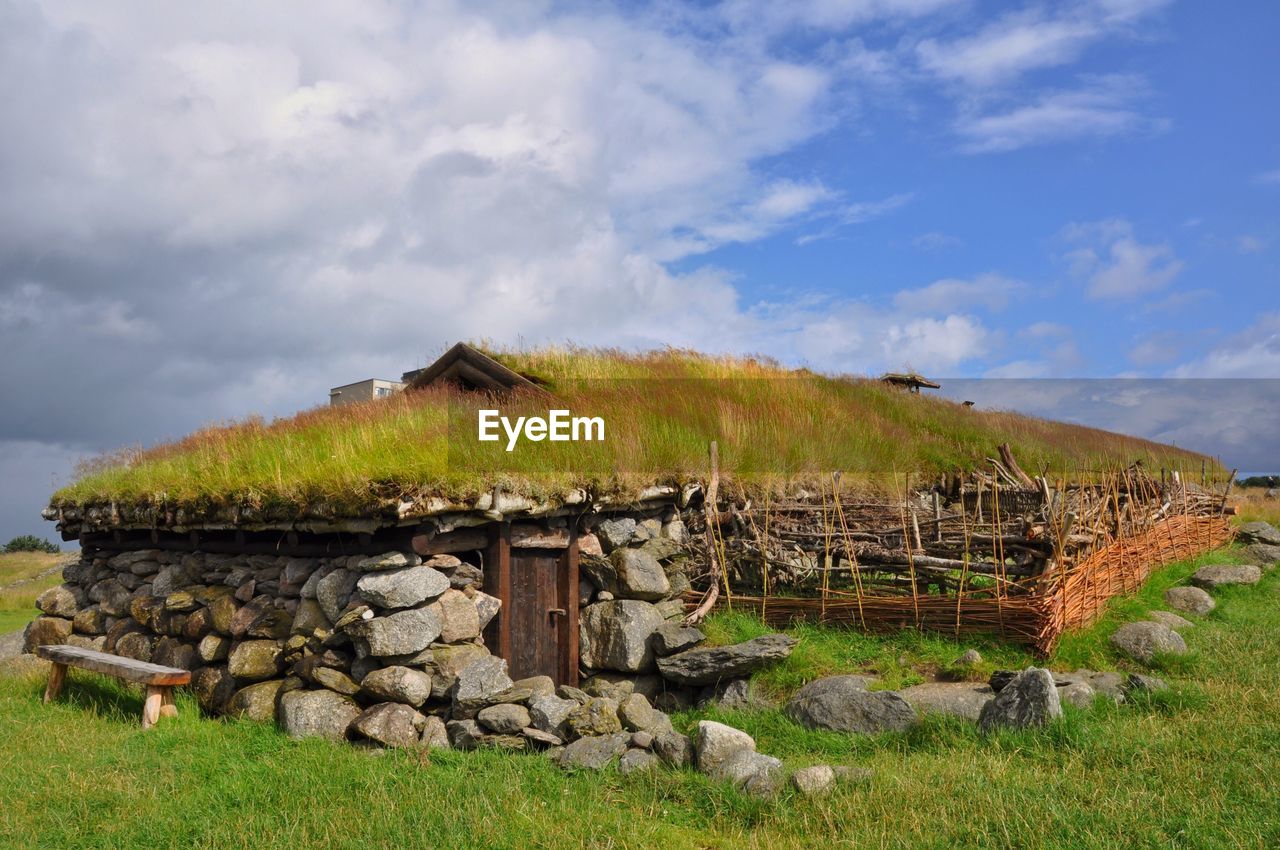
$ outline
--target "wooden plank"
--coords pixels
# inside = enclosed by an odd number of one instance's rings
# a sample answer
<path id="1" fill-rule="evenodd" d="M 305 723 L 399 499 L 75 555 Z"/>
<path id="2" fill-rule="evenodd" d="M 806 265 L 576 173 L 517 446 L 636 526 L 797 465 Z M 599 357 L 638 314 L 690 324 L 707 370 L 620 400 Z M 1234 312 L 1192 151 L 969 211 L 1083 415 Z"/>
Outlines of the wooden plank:
<path id="1" fill-rule="evenodd" d="M 560 683 L 575 687 L 579 684 L 579 557 L 577 538 L 575 534 L 571 539 L 568 548 L 561 557 L 560 582 L 559 598 L 567 613 L 563 619 L 563 625 L 559 640 L 561 664 Z"/>
<path id="2" fill-rule="evenodd" d="M 484 591 L 499 600 L 501 605 L 497 614 L 486 630 L 485 642 L 491 652 L 503 659 L 511 659 L 511 612 L 512 600 L 511 577 L 510 523 L 495 523 L 489 532 L 491 540 L 484 570 Z"/>
<path id="3" fill-rule="evenodd" d="M 43 700 L 44 703 L 48 703 L 57 698 L 61 691 L 65 680 L 67 668 L 65 664 L 54 662 L 51 667 L 50 675 Z"/>
<path id="4" fill-rule="evenodd" d="M 536 523 L 514 523 L 511 529 L 511 547 L 516 548 L 563 549 L 570 547 L 570 534 L 568 528 L 548 528 Z"/>
<path id="5" fill-rule="evenodd" d="M 146 689 L 142 718 L 142 728 L 146 730 L 154 726 L 160 717 L 163 700 L 163 689 L 150 684 Z"/>
<path id="6" fill-rule="evenodd" d="M 88 649 L 64 645 L 37 646 L 36 654 L 40 657 L 59 665 L 73 666 L 122 679 L 152 686 L 163 686 L 186 685 L 191 681 L 191 673 L 185 670 L 158 665 Z"/>
<path id="7" fill-rule="evenodd" d="M 438 554 L 448 554 L 465 551 L 485 549 L 492 544 L 492 533 L 487 526 L 459 530 L 431 537 L 425 533 L 413 536 L 411 543 L 413 550 L 421 556 L 428 557 Z"/>

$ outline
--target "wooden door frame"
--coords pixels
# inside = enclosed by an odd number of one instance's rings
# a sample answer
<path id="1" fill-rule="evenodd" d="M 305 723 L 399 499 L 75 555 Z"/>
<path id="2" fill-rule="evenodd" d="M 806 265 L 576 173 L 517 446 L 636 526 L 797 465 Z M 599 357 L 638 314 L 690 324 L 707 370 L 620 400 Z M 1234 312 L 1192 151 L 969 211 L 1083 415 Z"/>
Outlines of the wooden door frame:
<path id="1" fill-rule="evenodd" d="M 511 617 L 507 615 L 512 605 L 511 536 L 511 522 L 504 521 L 493 524 L 484 572 L 484 591 L 500 601 L 499 611 L 485 631 L 484 642 L 491 652 L 501 658 L 510 660 L 512 646 Z M 557 563 L 557 594 L 565 603 L 565 616 L 558 618 L 557 639 L 562 651 L 557 655 L 561 682 L 576 687 L 579 681 L 579 591 L 579 553 L 576 527 L 570 529 L 569 546 L 562 551 Z"/>

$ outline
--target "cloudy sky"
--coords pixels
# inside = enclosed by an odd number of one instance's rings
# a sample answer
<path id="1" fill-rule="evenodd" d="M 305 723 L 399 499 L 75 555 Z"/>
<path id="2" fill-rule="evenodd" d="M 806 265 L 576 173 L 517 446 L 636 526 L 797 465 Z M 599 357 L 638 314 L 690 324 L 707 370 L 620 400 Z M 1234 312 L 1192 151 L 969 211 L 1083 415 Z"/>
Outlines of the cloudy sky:
<path id="1" fill-rule="evenodd" d="M 880 0 L 658 3 L 170 2 L 0 0 L 0 538 L 45 529 L 35 513 L 78 458 L 123 445 L 153 443 L 217 419 L 283 414 L 324 402 L 330 386 L 421 366 L 458 338 L 755 352 L 827 370 L 861 373 L 908 366 L 941 376 L 1024 378 L 1088 377 L 1271 378 L 1280 376 L 1280 55 L 1280 8 L 1271 2 Z M 1276 422 L 1254 410 L 1220 417 L 1270 435 Z"/>

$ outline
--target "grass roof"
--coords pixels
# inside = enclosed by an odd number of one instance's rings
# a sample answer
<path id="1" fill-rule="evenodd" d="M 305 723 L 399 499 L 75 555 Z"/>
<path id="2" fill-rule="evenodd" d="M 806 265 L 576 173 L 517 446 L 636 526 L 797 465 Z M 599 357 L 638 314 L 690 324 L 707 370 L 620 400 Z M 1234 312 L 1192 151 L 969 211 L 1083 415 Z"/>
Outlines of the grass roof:
<path id="1" fill-rule="evenodd" d="M 206 428 L 175 442 L 106 457 L 85 467 L 77 481 L 54 494 L 53 506 L 124 504 L 185 508 L 199 514 L 238 504 L 270 517 L 308 515 L 360 516 L 429 497 L 469 500 L 496 487 L 510 493 L 550 499 L 576 488 L 622 497 L 653 484 L 706 479 L 709 442 L 718 442 L 722 479 L 742 487 L 784 484 L 840 472 L 868 482 L 909 473 L 930 475 L 979 467 L 1006 441 L 1024 469 L 1073 479 L 1089 471 L 1112 470 L 1139 459 L 1150 468 L 1197 468 L 1201 455 L 1137 438 L 1006 412 L 971 409 L 941 398 L 904 392 L 874 380 L 785 369 L 767 360 L 708 356 L 680 349 L 640 353 L 566 347 L 529 351 L 486 352 L 547 390 L 502 399 L 436 387 L 360 404 L 318 408 L 268 423 L 259 418 Z M 503 445 L 476 441 L 476 410 L 496 406 L 508 417 L 560 408 L 606 420 L 604 443 L 524 443 L 508 454 Z"/>

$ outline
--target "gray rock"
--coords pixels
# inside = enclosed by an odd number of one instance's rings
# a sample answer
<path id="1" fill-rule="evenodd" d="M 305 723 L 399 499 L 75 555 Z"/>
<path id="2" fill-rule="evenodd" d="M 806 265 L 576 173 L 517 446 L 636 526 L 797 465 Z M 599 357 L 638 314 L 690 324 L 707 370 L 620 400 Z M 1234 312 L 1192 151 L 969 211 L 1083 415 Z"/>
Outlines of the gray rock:
<path id="1" fill-rule="evenodd" d="M 1168 685 L 1162 678 L 1135 673 L 1128 676 L 1125 683 L 1125 690 L 1126 694 L 1138 693 L 1142 692 L 1151 693 L 1168 689 Z"/>
<path id="2" fill-rule="evenodd" d="M 540 675 L 513 681 L 513 688 L 519 690 L 523 689 L 529 691 L 531 700 L 539 697 L 555 695 L 555 685 L 550 676 Z"/>
<path id="3" fill-rule="evenodd" d="M 618 597 L 650 601 L 661 600 L 669 594 L 670 586 L 667 576 L 656 558 L 643 550 L 622 548 L 613 551 L 610 558 L 616 576 L 617 588 L 614 592 Z"/>
<path id="4" fill-rule="evenodd" d="M 659 656 L 668 656 L 697 646 L 706 640 L 706 635 L 700 630 L 691 626 L 686 626 L 678 622 L 669 622 L 658 627 L 654 633 L 652 640 L 653 651 Z"/>
<path id="5" fill-rule="evenodd" d="M 267 679 L 277 676 L 282 669 L 281 646 L 277 640 L 248 640 L 236 644 L 231 648 L 228 658 L 228 668 L 231 674 L 238 679 L 247 680 L 258 680 Z"/>
<path id="6" fill-rule="evenodd" d="M 1280 531 L 1270 524 L 1262 521 L 1252 521 L 1241 525 L 1237 530 L 1238 539 L 1245 543 L 1260 543 L 1275 546 L 1280 546 Z"/>
<path id="7" fill-rule="evenodd" d="M 78 612 L 87 605 L 88 599 L 83 589 L 74 585 L 63 584 L 48 589 L 38 596 L 35 603 L 36 607 L 46 615 L 70 619 L 75 617 Z"/>
<path id="8" fill-rule="evenodd" d="M 754 752 L 756 748 L 755 740 L 745 732 L 718 722 L 704 720 L 698 722 L 694 738 L 694 747 L 698 769 L 711 776 L 735 753 L 742 750 Z"/>
<path id="9" fill-rule="evenodd" d="M 617 710 L 617 715 L 624 728 L 634 732 L 643 731 L 654 735 L 673 730 L 670 718 L 664 713 L 652 707 L 647 699 L 641 694 L 633 693 L 621 702 Z"/>
<path id="10" fill-rule="evenodd" d="M 526 727 L 531 726 L 531 719 L 530 712 L 523 706 L 515 704 L 498 704 L 481 709 L 478 713 L 476 718 L 482 726 L 496 733 L 503 734 L 519 734 Z"/>
<path id="11" fill-rule="evenodd" d="M 446 643 L 455 643 L 470 640 L 479 636 L 480 630 L 478 611 L 474 602 L 459 590 L 449 589 L 430 607 L 437 612 L 441 624 L 439 638 Z"/>
<path id="12" fill-rule="evenodd" d="M 331 628 L 332 623 L 325 615 L 319 603 L 314 599 L 302 599 L 296 609 L 290 629 L 290 633 L 310 636 L 319 630 L 326 630 Z"/>
<path id="13" fill-rule="evenodd" d="M 578 706 L 570 712 L 565 722 L 570 737 L 587 737 L 605 735 L 621 732 L 623 728 L 618 716 L 618 704 L 611 699 L 600 697 L 591 698 L 584 704 Z"/>
<path id="14" fill-rule="evenodd" d="M 316 667 L 312 673 L 312 677 L 315 683 L 338 693 L 350 696 L 356 695 L 360 690 L 360 685 L 344 672 L 330 667 Z"/>
<path id="15" fill-rule="evenodd" d="M 899 693 L 889 691 L 869 692 L 864 689 L 864 677 L 842 676 L 813 682 L 798 691 L 787 704 L 784 712 L 794 720 L 807 728 L 822 728 L 848 732 L 875 733 L 890 731 L 905 731 L 916 723 L 916 712 Z"/>
<path id="16" fill-rule="evenodd" d="M 429 607 L 420 609 L 410 609 L 367 620 L 360 620 L 346 627 L 347 633 L 367 641 L 370 654 L 380 657 L 399 656 L 418 652 L 426 648 L 440 635 L 441 625 L 439 615 Z"/>
<path id="17" fill-rule="evenodd" d="M 533 727 L 526 727 L 520 730 L 520 734 L 526 738 L 532 743 L 540 746 L 549 747 L 562 747 L 565 741 L 560 737 L 554 734 L 545 732 Z"/>
<path id="18" fill-rule="evenodd" d="M 1259 567 L 1250 565 L 1215 565 L 1200 568 L 1190 578 L 1191 583 L 1206 590 L 1210 590 L 1229 585 L 1255 585 L 1261 578 L 1261 571 Z"/>
<path id="19" fill-rule="evenodd" d="M 421 734 L 426 722 L 426 717 L 407 705 L 399 703 L 382 703 L 368 708 L 351 721 L 349 730 L 352 735 L 379 743 L 384 746 L 394 748 L 417 748 L 421 743 Z"/>
<path id="20" fill-rule="evenodd" d="M 976 723 L 985 705 L 996 695 L 989 685 L 966 682 L 932 682 L 909 687 L 900 692 L 902 697 L 919 714 L 933 713 L 959 717 Z"/>
<path id="21" fill-rule="evenodd" d="M 983 662 L 981 654 L 975 649 L 972 648 L 967 650 L 958 657 L 952 662 L 952 666 L 958 668 L 964 668 L 973 667 Z"/>
<path id="22" fill-rule="evenodd" d="M 501 601 L 495 597 L 482 592 L 476 592 L 472 600 L 476 608 L 478 627 L 482 632 L 497 614 L 501 606 Z"/>
<path id="23" fill-rule="evenodd" d="M 446 749 L 450 747 L 449 739 L 445 723 L 441 718 L 434 716 L 426 716 L 420 738 L 420 746 L 429 749 Z"/>
<path id="24" fill-rule="evenodd" d="M 657 767 L 660 762 L 659 758 L 652 753 L 644 749 L 629 749 L 619 758 L 618 768 L 619 774 L 628 775 L 632 773 L 649 771 Z"/>
<path id="25" fill-rule="evenodd" d="M 272 680 L 247 686 L 234 693 L 227 707 L 227 714 L 233 717 L 261 722 L 268 722 L 275 719 L 277 711 L 277 699 L 284 684 L 282 680 Z"/>
<path id="26" fill-rule="evenodd" d="M 758 795 L 766 796 L 774 792 L 779 784 L 776 775 L 781 773 L 782 763 L 779 759 L 748 749 L 740 749 L 733 752 L 715 767 L 707 771 L 708 775 L 715 779 L 728 781 L 738 787 L 742 787 Z"/>
<path id="27" fill-rule="evenodd" d="M 698 698 L 698 707 L 703 708 L 713 705 L 721 709 L 743 711 L 764 709 L 773 707 L 773 702 L 757 692 L 752 686 L 750 679 L 735 679 L 704 687 L 700 692 Z"/>
<path id="28" fill-rule="evenodd" d="M 709 685 L 724 680 L 741 678 L 774 661 L 788 657 L 796 644 L 796 639 L 782 634 L 770 634 L 732 646 L 689 649 L 657 660 L 658 670 L 667 680 L 684 685 Z"/>
<path id="29" fill-rule="evenodd" d="M 401 552 L 389 552 L 381 555 L 358 559 L 354 559 L 354 565 L 350 561 L 347 565 L 361 572 L 394 570 L 418 565 L 422 560 L 415 554 L 408 554 Z"/>
<path id="30" fill-rule="evenodd" d="M 402 703 L 416 708 L 431 698 L 431 675 L 409 667 L 391 666 L 368 672 L 360 681 L 361 690 L 370 698 L 392 703 Z"/>
<path id="31" fill-rule="evenodd" d="M 1207 614 L 1216 607 L 1216 602 L 1202 589 L 1195 587 L 1176 587 L 1165 590 L 1164 597 L 1166 604 L 1178 611 L 1200 615 Z"/>
<path id="32" fill-rule="evenodd" d="M 477 748 L 485 734 L 477 721 L 473 719 L 465 719 L 463 720 L 451 720 L 446 723 L 447 739 L 451 748 L 462 750 L 471 750 Z"/>
<path id="33" fill-rule="evenodd" d="M 580 706 L 576 700 L 564 699 L 554 696 L 545 696 L 532 699 L 528 706 L 532 727 L 549 734 L 562 738 L 567 737 L 567 728 L 566 722 L 570 713 Z"/>
<path id="34" fill-rule="evenodd" d="M 592 676 L 581 682 L 581 689 L 590 696 L 607 697 L 620 703 L 627 697 L 635 692 L 635 676 L 631 674 L 618 673 L 605 671 Z M 643 678 L 653 678 L 650 674 Z"/>
<path id="35" fill-rule="evenodd" d="M 1259 564 L 1264 571 L 1268 570 L 1280 561 L 1280 545 L 1275 545 L 1263 543 L 1254 543 L 1247 546 L 1244 551 L 1246 558 Z"/>
<path id="36" fill-rule="evenodd" d="M 1171 612 L 1159 610 L 1148 611 L 1148 617 L 1151 621 L 1159 623 L 1168 627 L 1176 631 L 1180 631 L 1195 626 L 1190 621 L 1178 615 Z"/>
<path id="37" fill-rule="evenodd" d="M 512 688 L 513 683 L 507 673 L 507 665 L 505 660 L 492 656 L 483 656 L 472 661 L 460 671 L 452 692 L 452 713 L 455 718 L 464 719 L 472 716 L 482 708 L 495 703 L 500 695 Z"/>
<path id="38" fill-rule="evenodd" d="M 632 748 L 651 749 L 653 742 L 655 736 L 648 732 L 644 731 L 637 731 L 632 733 L 631 744 Z"/>
<path id="39" fill-rule="evenodd" d="M 1111 636 L 1110 641 L 1115 648 L 1132 659 L 1145 663 L 1153 662 L 1157 654 L 1181 655 L 1187 653 L 1187 647 L 1181 636 L 1168 627 L 1158 623 L 1148 621 L 1128 623 L 1122 626 Z"/>
<path id="40" fill-rule="evenodd" d="M 595 533 L 599 540 L 603 551 L 607 554 L 618 548 L 626 546 L 633 536 L 636 528 L 636 523 L 634 519 L 629 517 L 603 520 L 595 527 Z"/>
<path id="41" fill-rule="evenodd" d="M 593 604 L 581 610 L 580 626 L 581 663 L 589 668 L 600 670 L 615 670 L 625 672 L 647 672 L 653 668 L 654 658 L 650 637 L 663 622 L 663 618 L 652 604 L 638 600 L 619 600 Z"/>
<path id="42" fill-rule="evenodd" d="M 603 770 L 628 749 L 630 738 L 628 733 L 620 733 L 581 738 L 567 745 L 559 756 L 558 763 L 562 768 L 571 769 Z"/>
<path id="43" fill-rule="evenodd" d="M 316 586 L 316 597 L 326 618 L 331 622 L 337 621 L 341 616 L 360 577 L 359 573 L 339 568 L 329 573 L 319 580 Z"/>
<path id="44" fill-rule="evenodd" d="M 1084 681 L 1078 681 L 1058 688 L 1059 699 L 1061 703 L 1066 703 L 1085 710 L 1092 708 L 1097 692 L 1092 685 Z"/>
<path id="45" fill-rule="evenodd" d="M 1020 673 L 982 709 L 978 724 L 980 731 L 988 732 L 1000 727 L 1019 729 L 1045 725 L 1062 714 L 1058 692 L 1053 676 L 1047 669 L 1031 667 Z"/>
<path id="46" fill-rule="evenodd" d="M 791 777 L 791 783 L 797 792 L 804 796 L 809 797 L 823 795 L 829 793 L 835 785 L 836 776 L 833 768 L 827 765 L 817 765 L 796 770 Z"/>
<path id="47" fill-rule="evenodd" d="M 361 714 L 359 706 L 350 698 L 328 690 L 295 690 L 281 695 L 279 699 L 279 721 L 285 732 L 292 738 L 322 737 L 334 740 L 343 740 L 352 721 Z"/>
<path id="48" fill-rule="evenodd" d="M 652 751 L 665 763 L 673 767 L 682 767 L 692 764 L 694 757 L 693 743 L 689 737 L 674 731 L 669 731 L 654 736 L 651 745 Z"/>
<path id="49" fill-rule="evenodd" d="M 432 696 L 437 699 L 444 699 L 449 697 L 462 669 L 475 660 L 489 656 L 488 649 L 474 644 L 459 644 L 450 646 L 436 647 L 430 651 L 430 657 L 427 661 L 433 674 Z"/>
<path id="50" fill-rule="evenodd" d="M 217 715 L 225 712 L 229 703 L 236 691 L 236 684 L 234 679 L 224 666 L 206 666 L 192 675 L 191 688 L 202 710 L 211 715 Z M 273 715 L 268 714 L 267 720 Z"/>
<path id="51" fill-rule="evenodd" d="M 390 609 L 411 607 L 439 596 L 451 587 L 447 576 L 425 565 L 368 573 L 360 576 L 356 584 L 356 589 L 362 599 L 371 604 Z"/>
<path id="52" fill-rule="evenodd" d="M 1074 675 L 1081 677 L 1096 693 L 1106 697 L 1117 703 L 1122 703 L 1126 702 L 1125 689 L 1126 676 L 1116 672 L 1098 672 L 1086 670 L 1078 670 Z"/>
<path id="53" fill-rule="evenodd" d="M 224 636 L 211 633 L 203 637 L 197 646 L 197 652 L 202 661 L 210 663 L 227 659 L 230 649 L 231 641 Z"/>

